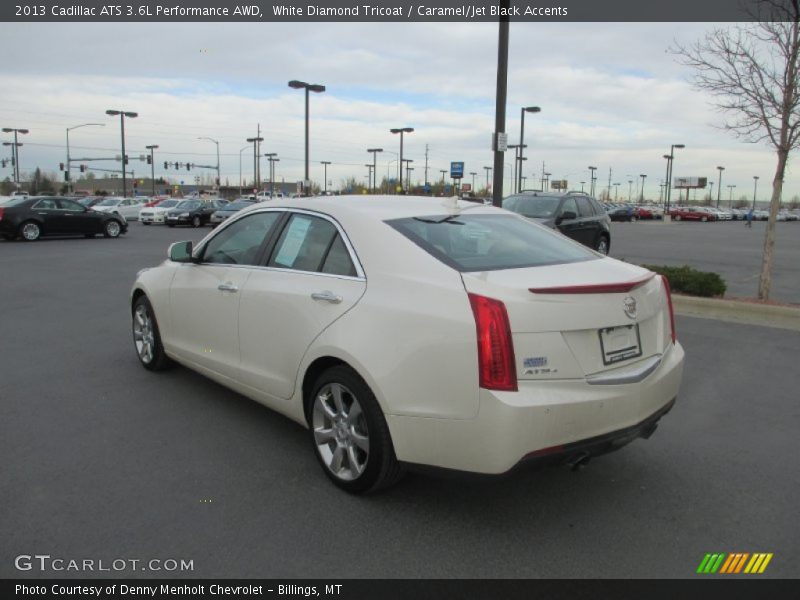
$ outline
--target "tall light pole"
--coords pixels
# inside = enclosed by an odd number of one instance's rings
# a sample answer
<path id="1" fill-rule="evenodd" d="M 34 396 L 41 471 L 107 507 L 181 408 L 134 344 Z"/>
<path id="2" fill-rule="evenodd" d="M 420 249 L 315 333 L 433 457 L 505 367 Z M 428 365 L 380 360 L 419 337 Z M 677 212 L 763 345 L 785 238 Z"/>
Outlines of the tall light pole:
<path id="1" fill-rule="evenodd" d="M 217 179 L 216 181 L 217 191 L 219 191 L 219 186 L 221 185 L 220 170 L 220 163 L 219 142 L 213 138 L 207 137 L 198 137 L 197 140 L 207 140 L 215 143 L 216 147 L 216 156 L 217 160 L 216 163 Z"/>
<path id="2" fill-rule="evenodd" d="M 276 170 L 275 163 L 281 161 L 277 157 L 277 153 L 270 153 L 271 156 L 267 157 L 270 164 L 270 197 L 272 198 L 274 196 L 274 192 L 275 170 Z"/>
<path id="3" fill-rule="evenodd" d="M 731 184 L 727 185 L 727 186 L 729 190 L 729 208 L 732 208 L 732 197 L 733 189 L 737 186 L 734 184 Z"/>
<path id="4" fill-rule="evenodd" d="M 584 189 L 585 181 L 581 181 L 579 182 L 581 185 L 581 193 L 585 192 L 584 191 Z"/>
<path id="5" fill-rule="evenodd" d="M 265 138 L 258 136 L 256 137 L 246 138 L 246 141 L 253 144 L 254 175 L 254 189 L 258 192 L 260 188 L 260 179 L 258 169 L 259 158 L 258 157 L 258 146 Z"/>
<path id="6" fill-rule="evenodd" d="M 546 191 L 549 186 L 550 179 L 551 173 L 547 172 L 545 173 L 544 174 L 545 180 L 544 182 L 543 191 Z"/>
<path id="7" fill-rule="evenodd" d="M 615 196 L 614 198 L 615 202 L 617 201 L 618 197 L 618 191 L 620 183 L 619 182 L 615 182 L 613 185 L 615 186 Z"/>
<path id="8" fill-rule="evenodd" d="M 629 185 L 629 189 L 628 202 L 631 202 L 632 200 L 632 184 L 633 182 L 630 178 L 628 181 Z"/>
<path id="9" fill-rule="evenodd" d="M 249 144 L 239 150 L 239 196 L 242 197 L 242 151 L 249 149 L 250 145 Z"/>
<path id="10" fill-rule="evenodd" d="M 399 182 L 401 191 L 404 190 L 402 177 L 403 159 L 403 148 L 404 134 L 413 132 L 415 128 L 409 127 L 404 127 L 402 128 L 394 128 L 390 129 L 391 134 L 400 134 L 400 142 L 399 165 Z"/>
<path id="11" fill-rule="evenodd" d="M 326 86 L 319 84 L 311 84 L 296 80 L 292 80 L 287 83 L 293 89 L 305 89 L 305 171 L 304 188 L 310 188 L 309 161 L 309 98 L 310 92 L 321 93 L 326 91 Z M 305 195 L 309 195 L 310 189 L 305 192 Z"/>
<path id="12" fill-rule="evenodd" d="M 445 180 L 445 176 L 447 172 L 447 170 L 442 169 L 440 172 L 442 176 L 441 182 L 442 188 L 442 194 L 444 194 Z"/>
<path id="13" fill-rule="evenodd" d="M 517 171 L 518 165 L 521 170 L 521 164 L 519 159 L 520 155 L 522 149 L 520 144 L 514 145 L 510 144 L 506 147 L 509 149 L 514 149 L 515 155 L 513 166 L 512 179 L 512 185 L 511 192 L 514 193 L 517 191 Z"/>
<path id="14" fill-rule="evenodd" d="M 671 144 L 670 155 L 663 155 L 667 160 L 666 195 L 665 205 L 665 213 L 668 213 L 670 207 L 671 199 L 672 176 L 674 159 L 674 150 L 686 148 L 684 144 Z M 688 200 L 688 187 L 687 189 L 687 202 Z"/>
<path id="15" fill-rule="evenodd" d="M 149 145 L 145 147 L 150 151 L 151 175 L 151 188 L 152 196 L 155 197 L 155 188 L 154 167 L 155 163 L 154 156 L 154 150 L 160 147 L 157 145 Z"/>
<path id="16" fill-rule="evenodd" d="M 642 179 L 640 195 L 640 203 L 641 205 L 644 201 L 644 192 L 645 180 L 647 176 L 646 174 L 640 174 L 641 179 Z"/>
<path id="17" fill-rule="evenodd" d="M 753 202 L 752 209 L 755 210 L 756 200 L 757 189 L 757 185 L 759 178 L 759 176 L 753 176 L 754 182 L 754 189 Z"/>
<path id="18" fill-rule="evenodd" d="M 483 169 L 485 170 L 486 174 L 486 191 L 488 194 L 489 186 L 489 182 L 491 174 L 493 167 L 489 166 L 484 166 Z"/>
<path id="19" fill-rule="evenodd" d="M 2 128 L 2 131 L 6 133 L 14 132 L 14 142 L 4 142 L 4 145 L 13 145 L 12 155 L 14 166 L 14 178 L 15 186 L 18 190 L 20 186 L 19 161 L 19 153 L 18 148 L 24 144 L 18 143 L 18 134 L 28 134 L 29 130 L 25 128 Z"/>
<path id="20" fill-rule="evenodd" d="M 406 184 L 408 185 L 409 191 L 411 191 L 410 172 L 414 171 L 414 167 L 409 167 L 407 162 L 406 171 Z"/>
<path id="21" fill-rule="evenodd" d="M 721 192 L 722 186 L 721 182 L 722 178 L 722 173 L 725 169 L 726 168 L 722 166 L 718 166 L 716 167 L 719 172 L 718 191 L 718 195 L 717 202 L 716 206 L 719 207 L 720 203 Z"/>
<path id="22" fill-rule="evenodd" d="M 409 171 L 411 170 L 410 165 L 413 161 L 413 159 L 402 159 L 401 157 L 401 163 L 406 163 L 405 164 L 406 174 L 406 185 L 410 184 L 409 183 Z M 402 164 L 401 165 L 401 172 L 402 170 Z M 405 191 L 405 188 L 402 189 Z M 401 186 L 402 188 L 402 183 Z"/>
<path id="23" fill-rule="evenodd" d="M 274 197 L 274 163 L 273 159 L 277 156 L 277 153 L 271 152 L 273 153 L 265 153 L 264 156 L 268 159 L 270 167 L 269 166 L 270 189 L 270 198 Z"/>
<path id="24" fill-rule="evenodd" d="M 125 150 L 125 142 L 124 119 L 125 117 L 132 118 L 136 118 L 139 114 L 131 111 L 113 110 L 105 110 L 106 114 L 110 116 L 120 116 L 121 136 L 121 147 L 122 155 L 121 159 L 122 165 L 122 192 L 123 197 L 127 197 L 126 180 L 126 170 L 127 158 Z"/>
<path id="25" fill-rule="evenodd" d="M 475 172 L 471 172 L 469 173 L 472 177 L 472 192 L 474 195 L 475 191 L 475 176 L 478 174 Z"/>
<path id="26" fill-rule="evenodd" d="M 595 185 L 596 179 L 595 172 L 598 168 L 594 166 L 590 166 L 587 168 L 591 171 L 590 184 L 590 191 L 589 196 L 594 197 L 595 195 Z"/>
<path id="27" fill-rule="evenodd" d="M 366 151 L 373 154 L 373 166 L 372 170 L 373 172 L 373 176 L 372 189 L 373 193 L 377 193 L 377 181 L 376 158 L 378 152 L 383 152 L 383 148 L 370 148 Z"/>
<path id="28" fill-rule="evenodd" d="M 73 190 L 71 172 L 70 167 L 71 163 L 70 154 L 70 150 L 69 133 L 71 130 L 87 126 L 100 126 L 104 128 L 105 124 L 95 123 L 86 123 L 71 127 L 66 128 L 66 141 L 67 159 L 66 163 L 67 183 L 67 187 L 68 193 L 72 193 Z"/>
<path id="29" fill-rule="evenodd" d="M 331 164 L 331 161 L 321 161 L 321 163 L 324 167 L 324 193 L 327 194 L 327 166 Z"/>
<path id="30" fill-rule="evenodd" d="M 709 183 L 709 205 L 710 205 L 713 199 L 713 190 L 714 182 L 712 181 L 710 182 Z"/>
<path id="31" fill-rule="evenodd" d="M 541 111 L 541 107 L 535 106 L 521 107 L 521 117 L 520 140 L 520 147 L 518 159 L 519 163 L 518 173 L 517 190 L 522 191 L 522 158 L 524 155 L 524 148 L 526 147 L 524 144 L 524 125 L 526 112 L 529 113 L 537 113 Z"/>

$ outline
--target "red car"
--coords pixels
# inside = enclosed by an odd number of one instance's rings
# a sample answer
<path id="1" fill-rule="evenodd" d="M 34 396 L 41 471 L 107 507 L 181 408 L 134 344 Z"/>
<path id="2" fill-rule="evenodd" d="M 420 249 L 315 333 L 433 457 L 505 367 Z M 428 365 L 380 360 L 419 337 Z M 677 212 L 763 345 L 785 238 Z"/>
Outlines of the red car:
<path id="1" fill-rule="evenodd" d="M 703 222 L 716 220 L 716 215 L 713 214 L 706 211 L 701 207 L 674 207 L 670 209 L 669 214 L 673 220 L 677 221 L 686 220 L 694 220 Z"/>
<path id="2" fill-rule="evenodd" d="M 156 206 L 165 200 L 169 198 L 169 196 L 161 196 L 159 197 L 154 197 L 151 201 L 146 203 L 144 206 L 147 207 L 154 207 Z"/>

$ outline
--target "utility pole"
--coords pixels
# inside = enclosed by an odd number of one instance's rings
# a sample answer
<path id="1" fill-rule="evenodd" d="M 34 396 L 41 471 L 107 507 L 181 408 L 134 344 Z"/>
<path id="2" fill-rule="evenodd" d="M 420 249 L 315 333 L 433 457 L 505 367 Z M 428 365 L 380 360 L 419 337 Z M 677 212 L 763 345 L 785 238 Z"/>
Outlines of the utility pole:
<path id="1" fill-rule="evenodd" d="M 501 137 L 505 139 L 507 92 L 509 31 L 509 16 L 500 16 L 499 21 L 497 71 L 496 84 L 496 94 L 494 150 L 494 159 L 493 206 L 502 207 L 504 169 L 504 160 L 505 144 L 501 144 Z M 500 4 L 503 14 L 508 15 L 510 6 L 510 0 L 501 0 Z"/>

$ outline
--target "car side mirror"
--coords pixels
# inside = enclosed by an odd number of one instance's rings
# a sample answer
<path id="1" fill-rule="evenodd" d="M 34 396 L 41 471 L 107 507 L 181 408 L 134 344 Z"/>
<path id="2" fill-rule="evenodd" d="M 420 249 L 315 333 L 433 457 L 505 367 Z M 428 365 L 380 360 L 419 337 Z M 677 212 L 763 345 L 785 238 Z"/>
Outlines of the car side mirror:
<path id="1" fill-rule="evenodd" d="M 556 220 L 557 224 L 560 224 L 562 221 L 567 220 L 573 220 L 577 218 L 577 216 L 574 212 L 570 211 L 565 211 Z"/>
<path id="2" fill-rule="evenodd" d="M 170 245 L 168 255 L 171 261 L 179 263 L 190 263 L 194 262 L 192 254 L 193 245 L 192 241 L 184 241 L 182 242 L 176 242 Z"/>

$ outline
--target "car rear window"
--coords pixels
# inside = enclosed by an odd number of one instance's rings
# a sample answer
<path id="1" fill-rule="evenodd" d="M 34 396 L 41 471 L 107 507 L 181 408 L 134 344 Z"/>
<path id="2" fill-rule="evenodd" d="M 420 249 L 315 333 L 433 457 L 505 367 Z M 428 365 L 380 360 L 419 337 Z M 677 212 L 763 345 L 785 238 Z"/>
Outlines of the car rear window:
<path id="1" fill-rule="evenodd" d="M 385 222 L 436 258 L 460 272 L 470 272 L 532 267 L 585 261 L 599 258 L 596 254 L 556 232 L 516 216 L 507 214 L 461 214 L 418 217 L 390 220 Z"/>
<path id="2" fill-rule="evenodd" d="M 530 218 L 540 218 L 544 219 L 552 217 L 558 208 L 560 201 L 559 197 L 545 196 L 518 195 L 509 197 L 503 200 L 502 207 L 506 209 Z"/>

